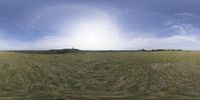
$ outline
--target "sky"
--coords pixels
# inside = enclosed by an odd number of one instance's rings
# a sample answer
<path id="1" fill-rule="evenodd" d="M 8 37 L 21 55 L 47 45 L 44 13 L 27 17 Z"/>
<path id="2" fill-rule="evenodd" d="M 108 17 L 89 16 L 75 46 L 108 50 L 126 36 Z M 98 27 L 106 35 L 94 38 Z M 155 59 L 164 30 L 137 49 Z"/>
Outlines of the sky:
<path id="1" fill-rule="evenodd" d="M 200 0 L 0 0 L 0 50 L 40 50 L 55 49 L 72 48 L 72 47 L 83 50 L 126 50 L 149 49 L 173 49 L 196 50 L 200 50 L 200 9 Z"/>

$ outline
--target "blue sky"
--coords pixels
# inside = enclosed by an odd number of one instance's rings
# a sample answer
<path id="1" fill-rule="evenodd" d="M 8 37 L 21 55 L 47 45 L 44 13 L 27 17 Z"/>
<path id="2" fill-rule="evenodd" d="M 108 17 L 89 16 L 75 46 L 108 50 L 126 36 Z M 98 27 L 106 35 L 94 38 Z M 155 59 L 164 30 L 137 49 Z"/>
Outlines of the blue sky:
<path id="1" fill-rule="evenodd" d="M 200 0 L 0 0 L 0 50 L 5 50 L 39 49 L 53 49 L 70 48 L 74 46 L 76 48 L 88 50 L 95 50 L 99 49 L 103 50 L 120 49 L 132 50 L 144 48 L 145 49 L 175 49 L 196 50 L 200 49 L 200 9 Z"/>

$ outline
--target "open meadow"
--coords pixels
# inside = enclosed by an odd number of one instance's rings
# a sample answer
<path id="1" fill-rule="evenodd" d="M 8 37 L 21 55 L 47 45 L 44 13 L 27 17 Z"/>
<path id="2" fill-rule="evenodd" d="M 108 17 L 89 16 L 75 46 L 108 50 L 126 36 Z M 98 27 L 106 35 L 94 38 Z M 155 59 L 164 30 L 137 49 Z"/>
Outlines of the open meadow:
<path id="1" fill-rule="evenodd" d="M 76 100 L 136 100 L 153 99 L 151 100 L 160 99 L 160 100 L 167 99 L 193 99 L 200 100 L 200 52 L 190 51 L 192 52 L 180 51 L 163 51 L 161 52 L 79 52 L 60 54 L 35 54 L 27 53 L 5 52 L 0 52 L 0 100 Z"/>

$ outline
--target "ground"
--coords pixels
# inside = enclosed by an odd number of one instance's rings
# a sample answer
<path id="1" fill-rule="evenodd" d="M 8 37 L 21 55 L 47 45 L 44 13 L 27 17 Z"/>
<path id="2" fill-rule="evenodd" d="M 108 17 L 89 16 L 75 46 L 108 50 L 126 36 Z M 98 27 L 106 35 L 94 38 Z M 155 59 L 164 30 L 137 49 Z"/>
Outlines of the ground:
<path id="1" fill-rule="evenodd" d="M 62 54 L 35 54 L 27 53 L 5 52 L 0 52 L 0 100 L 45 100 L 43 99 L 52 100 L 130 100 L 153 99 L 151 100 L 160 99 L 196 99 L 196 100 L 200 99 L 200 52 L 190 51 L 191 52 L 181 51 L 164 51 L 160 52 L 78 52 Z"/>

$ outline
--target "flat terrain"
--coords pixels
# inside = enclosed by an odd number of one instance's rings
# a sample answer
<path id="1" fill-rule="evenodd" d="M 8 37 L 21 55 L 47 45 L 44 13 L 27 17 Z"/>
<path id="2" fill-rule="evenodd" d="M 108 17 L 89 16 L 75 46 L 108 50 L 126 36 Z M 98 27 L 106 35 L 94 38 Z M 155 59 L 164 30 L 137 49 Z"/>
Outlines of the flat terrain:
<path id="1" fill-rule="evenodd" d="M 72 100 L 134 100 L 153 99 L 151 100 L 160 99 L 160 100 L 167 99 L 193 99 L 200 100 L 200 52 L 170 51 L 164 51 L 162 52 L 80 52 L 61 54 L 36 54 L 24 53 L 4 52 L 0 52 L 0 100 Z"/>

